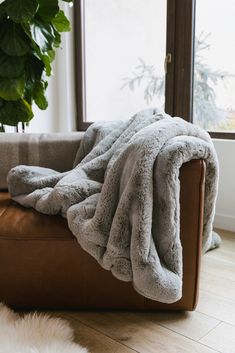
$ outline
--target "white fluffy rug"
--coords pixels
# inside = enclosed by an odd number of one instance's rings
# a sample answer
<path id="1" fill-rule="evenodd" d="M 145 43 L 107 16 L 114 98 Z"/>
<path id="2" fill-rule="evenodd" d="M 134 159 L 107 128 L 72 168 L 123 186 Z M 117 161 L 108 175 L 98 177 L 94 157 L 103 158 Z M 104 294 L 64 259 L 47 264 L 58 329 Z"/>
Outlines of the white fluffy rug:
<path id="1" fill-rule="evenodd" d="M 87 350 L 78 345 L 73 342 L 73 331 L 69 324 L 65 321 L 57 318 L 52 318 L 47 315 L 35 314 L 28 314 L 22 317 L 8 308 L 4 305 L 0 303 L 0 353 L 88 353 Z"/>

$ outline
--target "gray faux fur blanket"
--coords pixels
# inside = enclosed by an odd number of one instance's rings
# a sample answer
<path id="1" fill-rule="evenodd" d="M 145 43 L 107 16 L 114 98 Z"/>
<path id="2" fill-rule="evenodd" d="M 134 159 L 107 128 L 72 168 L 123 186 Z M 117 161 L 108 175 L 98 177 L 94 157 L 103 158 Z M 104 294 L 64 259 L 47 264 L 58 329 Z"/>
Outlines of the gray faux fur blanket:
<path id="1" fill-rule="evenodd" d="M 199 158 L 205 160 L 207 167 L 206 177 L 203 244 L 204 250 L 217 246 L 218 238 L 213 238 L 212 228 L 217 190 L 218 174 L 218 165 L 215 151 L 209 135 L 201 129 L 177 117 L 173 118 L 164 113 L 160 113 L 155 109 L 148 109 L 137 114 L 128 121 L 97 123 L 91 125 L 86 132 L 79 148 L 73 170 L 65 173 L 60 173 L 50 169 L 27 166 L 18 166 L 10 171 L 8 177 L 9 190 L 14 200 L 27 207 L 32 207 L 45 214 L 61 214 L 67 218 L 69 227 L 82 247 L 98 261 L 103 268 L 112 271 L 113 275 L 122 281 L 132 281 L 135 289 L 144 296 L 161 302 L 170 303 L 180 300 L 182 293 L 182 250 L 179 235 L 180 228 L 179 215 L 180 211 L 179 202 L 180 187 L 178 178 L 181 165 L 190 160 Z"/>

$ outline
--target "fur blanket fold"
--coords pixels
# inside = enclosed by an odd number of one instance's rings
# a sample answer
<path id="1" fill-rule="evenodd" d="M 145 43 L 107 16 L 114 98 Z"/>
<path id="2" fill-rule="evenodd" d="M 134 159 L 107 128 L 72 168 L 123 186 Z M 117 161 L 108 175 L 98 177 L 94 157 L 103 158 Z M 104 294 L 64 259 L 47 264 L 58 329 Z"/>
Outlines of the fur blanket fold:
<path id="1" fill-rule="evenodd" d="M 148 109 L 137 114 L 128 121 L 97 123 L 88 128 L 80 145 L 72 171 L 61 173 L 49 169 L 25 166 L 18 166 L 10 171 L 8 177 L 9 190 L 14 200 L 26 207 L 33 207 L 40 212 L 47 214 L 61 214 L 67 218 L 69 227 L 82 247 L 98 261 L 103 268 L 112 271 L 113 275 L 122 281 L 132 281 L 135 289 L 144 296 L 161 302 L 170 303 L 179 300 L 182 294 L 182 250 L 180 240 L 179 170 L 182 164 L 193 159 L 203 159 L 207 164 L 205 194 L 204 229 L 203 247 L 205 251 L 218 245 L 218 238 L 213 238 L 212 225 L 214 216 L 218 179 L 218 164 L 216 154 L 209 135 L 203 130 L 177 117 L 173 118 L 164 113 L 160 113 L 155 109 Z"/>

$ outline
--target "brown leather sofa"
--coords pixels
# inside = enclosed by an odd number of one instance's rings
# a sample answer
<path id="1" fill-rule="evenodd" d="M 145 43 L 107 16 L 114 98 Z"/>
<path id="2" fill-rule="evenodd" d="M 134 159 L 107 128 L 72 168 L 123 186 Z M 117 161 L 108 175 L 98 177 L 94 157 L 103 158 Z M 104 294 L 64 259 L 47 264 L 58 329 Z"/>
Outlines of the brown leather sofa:
<path id="1" fill-rule="evenodd" d="M 67 227 L 66 220 L 59 216 L 48 216 L 40 214 L 32 209 L 26 209 L 13 202 L 6 190 L 0 192 L 0 300 L 16 308 L 67 308 L 155 310 L 161 309 L 174 310 L 194 310 L 197 303 L 202 236 L 205 172 L 205 163 L 200 160 L 194 160 L 182 165 L 180 172 L 181 241 L 183 248 L 183 295 L 180 301 L 173 304 L 165 304 L 147 299 L 135 292 L 130 283 L 122 282 L 113 277 L 111 273 L 101 268 L 93 258 L 81 249 L 74 237 Z M 66 142 L 61 143 L 64 147 L 59 156 L 56 147 L 54 151 L 54 158 L 49 158 L 47 153 L 47 160 L 51 160 L 50 167 L 54 167 L 60 158 L 61 162 L 58 169 L 64 170 L 60 165 L 69 149 L 74 156 L 81 136 L 78 135 L 77 141 L 66 138 Z M 0 136 L 0 158 L 12 158 L 3 156 L 2 136 Z M 14 158 L 11 166 L 21 163 L 22 159 L 19 157 L 17 162 Z M 43 159 L 36 161 L 40 165 L 49 166 Z M 23 147 L 19 142 L 18 151 L 20 156 L 20 152 Z M 4 135 L 4 147 L 8 141 Z M 38 138 L 39 146 L 42 142 L 43 138 Z M 31 149 L 32 145 L 28 143 L 26 147 Z M 14 139 L 10 139 L 9 144 L 14 143 Z M 0 163 L 0 173 L 4 173 L 2 168 Z M 29 138 L 24 136 L 21 140 Z M 8 162 L 8 170 L 10 166 Z"/>

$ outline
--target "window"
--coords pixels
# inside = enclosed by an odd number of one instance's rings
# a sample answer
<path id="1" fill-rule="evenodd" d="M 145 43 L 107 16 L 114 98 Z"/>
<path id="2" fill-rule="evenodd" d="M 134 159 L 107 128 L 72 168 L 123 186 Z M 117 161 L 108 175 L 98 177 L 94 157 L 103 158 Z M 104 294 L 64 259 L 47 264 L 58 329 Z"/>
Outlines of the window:
<path id="1" fill-rule="evenodd" d="M 235 33 L 232 28 L 232 18 L 235 6 L 232 0 L 225 0 L 227 8 L 220 2 L 196 0 L 149 0 L 145 3 L 141 0 L 81 0 L 76 3 L 75 15 L 77 55 L 77 63 L 78 129 L 85 129 L 91 122 L 118 119 L 126 119 L 139 110 L 152 106 L 156 106 L 172 115 L 180 116 L 212 132 L 212 136 L 218 137 L 235 138 L 235 103 L 232 96 L 235 89 L 234 63 L 235 49 Z M 226 25 L 218 25 L 222 20 Z M 213 16 L 211 16 L 211 8 L 213 8 Z"/>
<path id="2" fill-rule="evenodd" d="M 85 0 L 85 36 L 86 98 L 86 121 L 127 119 L 137 111 L 146 107 L 150 104 L 157 105 L 164 107 L 164 96 L 165 82 L 164 63 L 166 48 L 166 0 L 148 0 L 148 6 L 143 6 L 143 0 Z"/>
<path id="3" fill-rule="evenodd" d="M 143 0 L 85 0 L 82 8 L 83 30 L 85 34 L 84 41 L 83 67 L 85 79 L 85 91 L 83 103 L 85 107 L 84 122 L 127 119 L 137 111 L 151 105 L 160 107 L 164 109 L 165 99 L 165 79 L 164 64 L 166 48 L 166 14 L 167 0 L 148 0 L 148 6 L 143 6 Z"/>
<path id="4" fill-rule="evenodd" d="M 219 132 L 235 132 L 235 101 L 234 97 L 235 89 L 235 34 L 234 27 L 235 5 L 234 0 L 215 1 L 213 0 L 197 0 L 196 5 L 196 22 L 195 45 L 194 82 L 194 104 L 193 119 L 194 123 L 210 131 Z"/>

